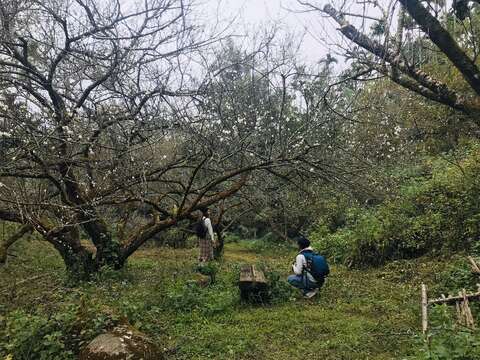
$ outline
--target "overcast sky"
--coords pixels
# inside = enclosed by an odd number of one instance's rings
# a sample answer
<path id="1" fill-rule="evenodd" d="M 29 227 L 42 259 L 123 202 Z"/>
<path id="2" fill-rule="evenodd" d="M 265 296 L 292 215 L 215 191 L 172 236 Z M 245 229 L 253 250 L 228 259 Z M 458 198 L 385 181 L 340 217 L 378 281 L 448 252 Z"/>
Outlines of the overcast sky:
<path id="1" fill-rule="evenodd" d="M 274 23 L 280 26 L 280 36 L 290 34 L 295 34 L 297 39 L 303 38 L 303 44 L 299 56 L 309 63 L 314 63 L 318 61 L 327 54 L 328 51 L 325 45 L 316 37 L 320 37 L 324 36 L 323 21 L 318 14 L 295 13 L 293 10 L 300 10 L 301 8 L 296 0 L 200 0 L 200 4 L 205 4 L 204 9 L 205 15 L 213 20 L 219 19 L 224 22 L 234 18 L 234 23 L 230 29 L 239 35 L 244 35 L 249 37 L 253 36 L 262 26 L 271 27 Z M 331 31 L 336 32 L 332 26 Z"/>

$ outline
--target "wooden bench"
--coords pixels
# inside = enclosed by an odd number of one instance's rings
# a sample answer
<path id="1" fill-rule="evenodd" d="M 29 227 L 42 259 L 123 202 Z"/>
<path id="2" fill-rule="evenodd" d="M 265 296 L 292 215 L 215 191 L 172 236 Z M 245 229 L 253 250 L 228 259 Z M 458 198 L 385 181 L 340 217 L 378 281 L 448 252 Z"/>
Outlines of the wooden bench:
<path id="1" fill-rule="evenodd" d="M 253 265 L 242 266 L 240 273 L 239 285 L 241 298 L 247 301 L 263 301 L 266 295 L 266 291 L 268 287 L 268 283 L 263 272 L 259 270 Z"/>

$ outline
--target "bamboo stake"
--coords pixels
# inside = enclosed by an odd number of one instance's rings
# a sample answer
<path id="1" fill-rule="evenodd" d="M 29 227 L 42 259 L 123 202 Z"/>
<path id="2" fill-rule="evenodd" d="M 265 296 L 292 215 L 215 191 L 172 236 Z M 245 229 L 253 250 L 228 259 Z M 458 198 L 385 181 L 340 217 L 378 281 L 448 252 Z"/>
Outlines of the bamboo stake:
<path id="1" fill-rule="evenodd" d="M 471 310 L 469 306 L 469 301 L 465 289 L 462 289 L 462 292 L 461 292 L 464 298 L 463 302 L 464 310 L 465 315 L 466 325 L 471 328 L 475 328 L 475 325 L 472 313 L 471 314 Z"/>
<path id="2" fill-rule="evenodd" d="M 461 308 L 459 301 L 456 301 L 455 303 L 456 307 L 457 319 L 458 323 L 461 324 L 463 323 L 463 319 L 462 315 Z"/>
<path id="3" fill-rule="evenodd" d="M 421 292 L 422 298 L 421 302 L 422 310 L 422 330 L 423 334 L 426 334 L 428 327 L 428 313 L 427 308 L 428 306 L 427 289 L 426 285 L 422 283 L 421 288 Z"/>
<path id="4" fill-rule="evenodd" d="M 461 324 L 466 326 L 467 325 L 467 321 L 465 311 L 464 300 L 460 301 L 460 308 L 462 319 Z M 462 296 L 462 300 L 463 299 L 463 295 L 461 291 L 459 291 L 459 296 Z"/>
<path id="5" fill-rule="evenodd" d="M 472 256 L 469 256 L 467 257 L 471 264 L 472 270 L 472 272 L 476 274 L 480 274 L 480 269 L 478 265 L 475 260 L 474 260 Z"/>
<path id="6" fill-rule="evenodd" d="M 467 326 L 467 320 L 465 310 L 465 304 L 463 300 L 461 301 L 460 302 L 461 321 L 461 324 Z M 463 295 L 461 291 L 459 291 L 459 296 L 462 296 L 463 299 Z"/>

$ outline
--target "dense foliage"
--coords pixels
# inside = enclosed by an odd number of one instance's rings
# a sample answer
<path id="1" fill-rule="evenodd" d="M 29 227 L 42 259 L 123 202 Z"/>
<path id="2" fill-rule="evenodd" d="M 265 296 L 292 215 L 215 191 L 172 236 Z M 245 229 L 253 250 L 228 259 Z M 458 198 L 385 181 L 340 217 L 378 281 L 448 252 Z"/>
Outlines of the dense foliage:
<path id="1" fill-rule="evenodd" d="M 480 149 L 478 143 L 472 143 L 458 151 L 444 156 L 426 158 L 418 167 L 403 169 L 395 169 L 391 176 L 402 182 L 398 190 L 378 205 L 368 208 L 360 206 L 338 208 L 338 203 L 327 213 L 320 218 L 313 229 L 311 235 L 318 249 L 337 261 L 342 261 L 353 266 L 378 265 L 390 260 L 416 257 L 432 251 L 445 251 L 470 250 L 477 247 L 480 236 L 479 220 L 480 216 L 480 204 L 478 200 L 480 167 Z M 332 218 L 340 216 L 334 212 L 339 210 L 346 221 L 339 227 L 332 226 Z"/>

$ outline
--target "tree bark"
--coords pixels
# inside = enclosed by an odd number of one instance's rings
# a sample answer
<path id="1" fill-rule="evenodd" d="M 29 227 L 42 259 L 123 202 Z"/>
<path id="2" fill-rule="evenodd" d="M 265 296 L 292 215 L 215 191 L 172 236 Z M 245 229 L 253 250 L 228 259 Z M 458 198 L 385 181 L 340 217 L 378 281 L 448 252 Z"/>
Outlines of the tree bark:
<path id="1" fill-rule="evenodd" d="M 217 243 L 213 250 L 215 260 L 219 260 L 223 255 L 224 245 L 224 240 L 222 228 L 222 224 L 218 223 L 215 227 L 215 232 L 217 235 Z"/>
<path id="2" fill-rule="evenodd" d="M 112 234 L 103 220 L 96 218 L 98 219 L 91 219 L 84 223 L 83 227 L 86 232 L 94 244 L 97 250 L 95 258 L 98 267 L 106 266 L 110 266 L 115 269 L 119 269 L 123 267 L 125 259 L 122 258 L 121 251 L 121 245 L 117 240 L 113 238 Z M 95 209 L 92 209 L 93 212 Z"/>
<path id="3" fill-rule="evenodd" d="M 90 250 L 81 243 L 79 227 L 75 226 L 59 228 L 52 228 L 45 224 L 45 222 L 37 221 L 35 224 L 35 228 L 43 237 L 47 241 L 52 244 L 61 256 L 64 262 L 69 278 L 75 283 L 80 280 L 88 280 L 99 268 L 98 264 L 95 260 L 93 251 Z"/>
<path id="4" fill-rule="evenodd" d="M 95 260 L 92 252 L 84 247 L 78 248 L 73 252 L 71 247 L 62 245 L 60 242 L 55 242 L 54 246 L 62 257 L 70 280 L 75 283 L 82 280 L 89 280 L 99 269 L 98 263 Z"/>
<path id="5" fill-rule="evenodd" d="M 462 74 L 465 79 L 478 96 L 480 94 L 480 72 L 478 68 L 475 64 L 459 46 L 450 34 L 430 12 L 417 0 L 400 0 L 403 6 L 422 29 L 425 34 L 427 34 L 434 44 L 442 51 Z"/>

